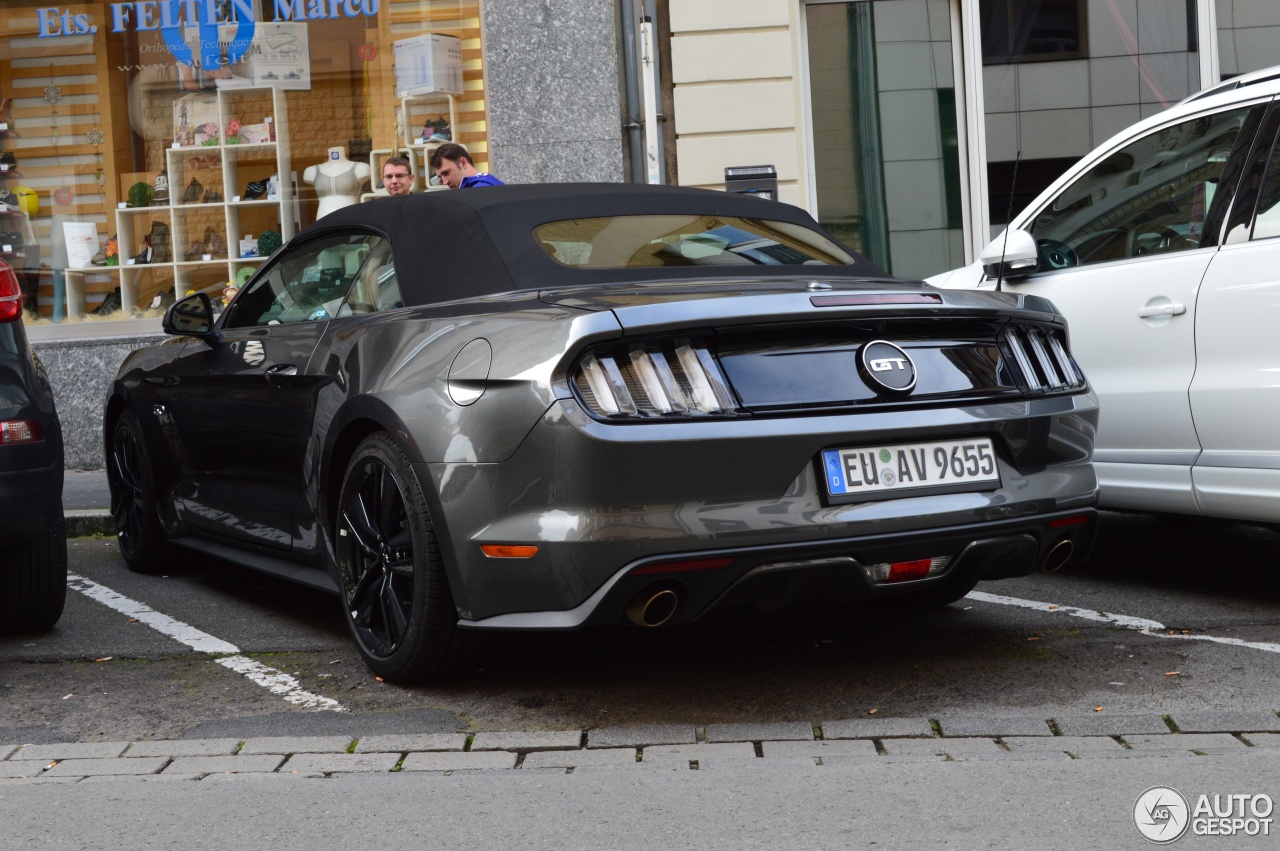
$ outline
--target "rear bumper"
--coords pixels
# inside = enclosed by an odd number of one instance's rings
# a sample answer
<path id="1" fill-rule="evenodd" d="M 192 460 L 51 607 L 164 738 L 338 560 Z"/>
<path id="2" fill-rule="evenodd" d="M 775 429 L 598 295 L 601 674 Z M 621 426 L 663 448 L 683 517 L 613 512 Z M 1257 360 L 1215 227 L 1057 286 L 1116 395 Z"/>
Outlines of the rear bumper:
<path id="1" fill-rule="evenodd" d="M 1078 395 L 961 408 L 925 409 L 872 414 L 624 426 L 595 422 L 569 401 L 552 407 L 509 459 L 497 464 L 417 464 L 460 616 L 467 625 L 565 629 L 596 621 L 595 612 L 613 586 L 632 587 L 623 577 L 654 560 L 732 551 L 737 559 L 724 579 L 696 597 L 721 595 L 767 561 L 816 558 L 828 552 L 864 560 L 872 550 L 898 553 L 890 561 L 918 558 L 915 542 L 945 540 L 951 557 L 978 540 L 1029 535 L 1037 551 L 1004 574 L 1030 572 L 1049 537 L 1046 517 L 1093 509 L 1099 491 L 1090 461 L 1097 418 L 1096 396 Z M 825 496 L 817 460 L 823 448 L 965 435 L 989 435 L 995 446 L 1002 481 L 986 490 L 908 495 L 894 499 L 833 505 Z M 480 552 L 483 544 L 537 545 L 533 558 L 488 558 Z"/>
<path id="2" fill-rule="evenodd" d="M 1004 521 L 918 533 L 900 533 L 827 541 L 804 545 L 784 545 L 746 549 L 707 550 L 640 559 L 617 572 L 584 602 L 570 610 L 505 614 L 479 620 L 462 620 L 459 625 L 473 629 L 558 630 L 625 622 L 628 604 L 661 591 L 673 591 L 678 601 L 671 623 L 695 620 L 721 605 L 752 603 L 767 606 L 794 599 L 817 599 L 827 602 L 889 598 L 913 593 L 945 583 L 957 587 L 973 580 L 1008 578 L 1030 574 L 1052 554 L 1066 565 L 1084 561 L 1092 547 L 1097 527 L 1097 511 L 1084 509 L 1023 520 Z M 932 558 L 943 554 L 953 558 L 945 572 L 934 578 L 880 585 L 871 583 L 862 569 L 864 565 Z"/>
<path id="3" fill-rule="evenodd" d="M 0 545 L 30 538 L 44 531 L 60 509 L 63 475 L 63 466 L 61 458 L 47 466 L 24 469 L 12 469 L 0 471 Z M 23 447 L 6 447 L 3 451 Z"/>

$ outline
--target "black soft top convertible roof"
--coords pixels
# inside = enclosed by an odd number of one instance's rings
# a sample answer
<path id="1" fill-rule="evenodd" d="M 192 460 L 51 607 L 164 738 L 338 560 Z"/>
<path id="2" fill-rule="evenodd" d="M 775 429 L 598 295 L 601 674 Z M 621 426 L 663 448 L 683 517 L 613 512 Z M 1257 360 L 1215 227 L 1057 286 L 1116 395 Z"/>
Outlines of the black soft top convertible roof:
<path id="1" fill-rule="evenodd" d="M 805 211 L 788 204 L 710 190 L 631 184 L 581 184 L 487 186 L 385 198 L 339 209 L 301 232 L 294 241 L 334 229 L 371 228 L 390 237 L 401 290 L 408 304 L 424 304 L 511 291 L 658 280 L 686 280 L 693 278 L 750 278 L 807 275 L 887 279 L 888 274 L 850 249 L 854 264 L 816 267 L 780 266 L 703 266 L 694 271 L 686 267 L 583 269 L 563 266 L 546 255 L 532 235 L 533 228 L 544 223 L 580 218 L 656 214 L 736 216 L 786 222 L 816 230 L 836 242 Z"/>

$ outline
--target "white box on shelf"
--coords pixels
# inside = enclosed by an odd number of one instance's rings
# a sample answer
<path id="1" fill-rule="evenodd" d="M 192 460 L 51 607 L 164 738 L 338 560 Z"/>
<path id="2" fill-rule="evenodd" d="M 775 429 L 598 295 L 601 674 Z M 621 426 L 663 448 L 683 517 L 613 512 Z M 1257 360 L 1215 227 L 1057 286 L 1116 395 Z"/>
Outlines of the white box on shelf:
<path id="1" fill-rule="evenodd" d="M 245 237 L 239 240 L 239 254 L 240 258 L 250 258 L 259 256 L 258 249 L 258 241 L 250 235 L 246 235 Z"/>
<path id="2" fill-rule="evenodd" d="M 404 97 L 422 94 L 438 93 L 461 94 L 463 89 L 462 71 L 461 40 L 457 37 L 428 33 L 392 42 L 398 97 Z"/>

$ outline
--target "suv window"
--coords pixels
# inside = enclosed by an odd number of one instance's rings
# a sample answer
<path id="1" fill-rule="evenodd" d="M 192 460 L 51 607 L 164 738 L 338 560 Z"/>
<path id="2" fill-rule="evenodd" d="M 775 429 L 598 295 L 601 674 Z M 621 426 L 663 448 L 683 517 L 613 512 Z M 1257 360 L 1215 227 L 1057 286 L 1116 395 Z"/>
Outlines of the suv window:
<path id="1" fill-rule="evenodd" d="M 1218 183 L 1240 131 L 1252 107 L 1247 106 L 1209 116 L 1202 116 L 1157 130 L 1115 152 L 1078 178 L 1037 215 L 1029 228 L 1040 247 L 1040 271 L 1107 262 L 1151 254 L 1200 248 L 1206 218 Z"/>
<path id="2" fill-rule="evenodd" d="M 378 237 L 361 234 L 322 237 L 284 253 L 272 266 L 256 277 L 236 301 L 223 327 L 232 328 L 330 319 L 337 315 L 350 287 L 371 251 L 386 241 Z"/>
<path id="3" fill-rule="evenodd" d="M 1276 142 L 1272 148 L 1266 176 L 1261 189 L 1252 236 L 1255 240 L 1280 236 L 1280 142 Z"/>

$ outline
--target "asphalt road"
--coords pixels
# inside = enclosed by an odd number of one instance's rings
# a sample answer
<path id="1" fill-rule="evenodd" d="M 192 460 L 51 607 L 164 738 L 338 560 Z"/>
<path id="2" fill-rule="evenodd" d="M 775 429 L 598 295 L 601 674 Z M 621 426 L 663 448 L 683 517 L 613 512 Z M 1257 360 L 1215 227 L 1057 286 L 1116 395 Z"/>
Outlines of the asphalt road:
<path id="1" fill-rule="evenodd" d="M 291 680 L 298 692 L 338 705 L 346 712 L 313 711 L 79 591 L 70 591 L 63 621 L 49 634 L 0 639 L 0 742 L 140 740 L 240 735 L 579 729 L 645 723 L 707 724 L 746 721 L 822 721 L 862 717 L 1003 716 L 1280 710 L 1280 573 L 1275 570 L 1280 534 L 1248 526 L 1107 514 L 1093 559 L 1083 570 L 980 585 L 982 593 L 1058 606 L 1034 608 L 978 595 L 933 613 L 908 615 L 886 611 L 798 612 L 767 618 L 736 612 L 683 628 L 645 632 L 624 628 L 503 639 L 483 665 L 442 684 L 409 688 L 378 682 L 353 652 L 336 598 L 214 561 L 187 557 L 162 578 L 130 574 L 109 539 L 77 539 L 71 547 L 71 572 L 236 648 L 242 656 Z M 1140 621 L 1098 620 L 1100 611 Z"/>

